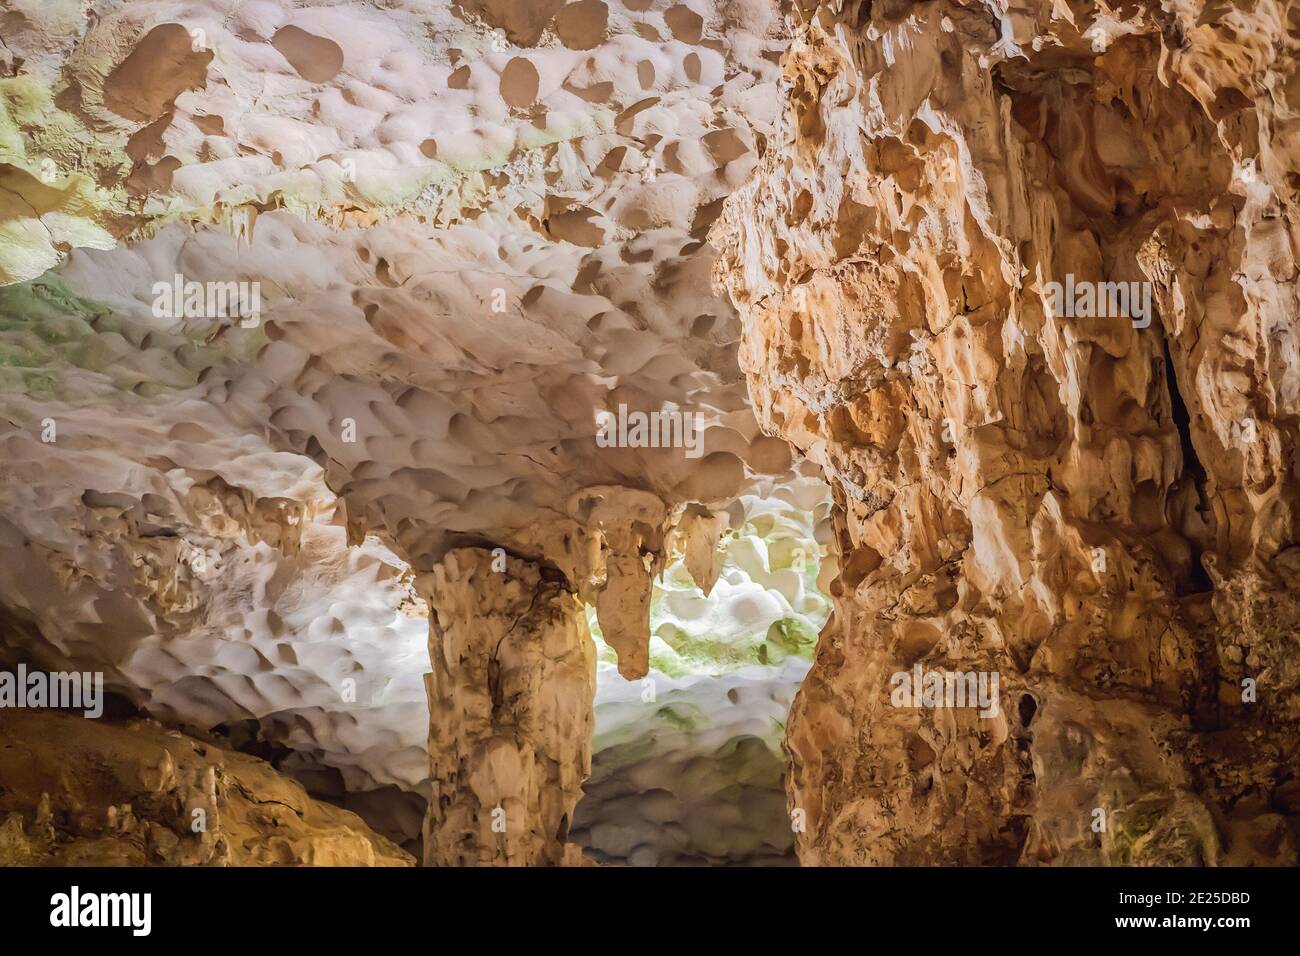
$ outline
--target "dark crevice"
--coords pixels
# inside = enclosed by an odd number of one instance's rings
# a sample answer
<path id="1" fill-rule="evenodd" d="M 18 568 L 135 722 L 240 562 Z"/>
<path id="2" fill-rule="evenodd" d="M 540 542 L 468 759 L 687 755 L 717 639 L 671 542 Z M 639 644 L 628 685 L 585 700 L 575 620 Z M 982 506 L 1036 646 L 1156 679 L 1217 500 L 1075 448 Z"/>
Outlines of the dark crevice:
<path id="1" fill-rule="evenodd" d="M 1189 411 L 1181 392 L 1167 337 L 1162 339 L 1162 344 L 1172 416 L 1179 434 L 1183 457 L 1183 472 L 1170 491 L 1167 515 L 1171 527 L 1179 531 L 1191 550 L 1187 572 L 1177 577 L 1177 592 L 1180 597 L 1213 593 L 1214 587 L 1201 559 L 1207 544 L 1212 538 L 1214 519 L 1206 489 L 1207 474 L 1195 451 L 1191 436 Z M 1219 727 L 1221 718 L 1216 677 L 1220 668 L 1215 641 L 1201 641 L 1198 652 L 1201 678 L 1196 687 L 1191 688 L 1190 713 L 1192 724 L 1197 730 L 1210 731 Z M 1191 613 L 1191 602 L 1185 602 L 1183 611 Z"/>
<path id="2" fill-rule="evenodd" d="M 1183 456 L 1183 471 L 1171 491 L 1171 499 L 1185 495 L 1184 489 L 1193 489 L 1196 501 L 1194 507 L 1204 528 L 1212 527 L 1214 517 L 1206 491 L 1207 473 L 1197 455 L 1191 435 L 1189 410 L 1182 395 L 1167 338 L 1161 338 L 1172 417 L 1178 432 Z M 1192 551 L 1187 574 L 1178 581 L 1179 596 L 1213 592 L 1213 584 L 1203 565 L 1202 557 L 1205 547 L 1204 534 L 1190 533 L 1186 521 L 1180 521 L 1171 514 L 1170 524 L 1182 532 Z"/>

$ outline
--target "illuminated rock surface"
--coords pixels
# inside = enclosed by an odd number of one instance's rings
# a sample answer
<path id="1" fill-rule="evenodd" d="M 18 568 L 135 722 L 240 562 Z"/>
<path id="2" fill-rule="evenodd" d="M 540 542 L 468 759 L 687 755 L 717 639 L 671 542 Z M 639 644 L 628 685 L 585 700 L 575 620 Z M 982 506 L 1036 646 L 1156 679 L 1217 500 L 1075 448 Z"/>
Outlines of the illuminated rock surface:
<path id="1" fill-rule="evenodd" d="M 103 673 L 112 692 L 175 731 L 219 734 L 433 863 L 580 863 L 770 863 L 829 863 L 1295 863 L 1297 842 L 1297 458 L 1300 376 L 1295 270 L 1299 11 L 1268 0 L 1254 6 L 934 3 L 790 3 L 761 0 L 260 0 L 0 1 L 0 660 Z M 914 667 L 999 675 L 999 714 L 892 707 L 891 677 Z M 1086 318 L 1051 297 L 1105 280 L 1151 291 L 1141 316 Z M 602 430 L 629 415 L 662 415 L 699 440 L 640 447 Z"/>
<path id="2" fill-rule="evenodd" d="M 551 865 L 581 862 L 581 850 L 566 841 L 581 785 L 589 771 L 595 653 L 581 605 L 556 575 L 546 576 L 538 566 L 503 560 L 494 568 L 492 553 L 479 549 L 457 549 L 432 571 L 429 589 L 437 617 L 431 620 L 430 732 L 429 753 L 432 766 L 432 790 L 424 837 L 426 865 Z"/>
<path id="3" fill-rule="evenodd" d="M 633 683 L 618 678 L 613 652 L 600 640 L 591 776 L 574 820 L 574 839 L 599 861 L 638 865 L 793 864 L 793 825 L 786 809 L 784 734 L 791 701 L 804 676 L 830 604 L 817 587 L 819 545 L 815 535 L 829 509 L 824 484 L 806 477 L 762 498 L 743 497 L 738 532 L 723 541 L 717 565 L 720 575 L 707 598 L 688 572 L 689 555 L 668 567 L 653 602 L 649 678 Z"/>
<path id="4" fill-rule="evenodd" d="M 761 422 L 821 464 L 832 487 L 841 572 L 831 587 L 836 607 L 790 717 L 791 805 L 807 813 L 798 853 L 805 864 L 1135 864 L 1296 863 L 1296 721 L 1300 706 L 1296 425 L 1300 422 L 1300 351 L 1295 252 L 1299 172 L 1295 87 L 1300 12 L 1292 5 L 1135 4 L 1110 14 L 1099 4 L 848 4 L 810 6 L 785 58 L 782 117 L 753 182 L 730 198 L 712 239 L 721 251 L 716 276 L 745 316 L 741 359 Z M 1001 712 L 891 707 L 891 676 L 914 666 L 1000 675 Z M 1049 282 L 1150 282 L 1154 315 L 1086 318 L 1052 309 Z"/>
<path id="5" fill-rule="evenodd" d="M 639 679 L 649 665 L 651 583 L 676 545 L 706 561 L 738 496 L 789 473 L 789 447 L 758 432 L 736 363 L 737 315 L 709 286 L 713 251 L 703 240 L 726 195 L 746 180 L 773 119 L 783 25 L 768 2 L 519 4 L 215 2 L 75 3 L 8 0 L 0 76 L 0 366 L 0 601 L 9 655 L 52 668 L 101 668 L 111 689 L 174 727 L 223 727 L 397 839 L 412 840 L 430 789 L 429 714 L 467 709 L 451 676 L 424 701 L 431 575 L 458 549 L 506 549 L 513 567 L 540 570 L 569 597 L 595 607 L 625 677 Z M 555 728 L 539 750 L 521 729 L 516 753 L 537 753 L 536 767 L 491 765 L 483 793 L 512 793 L 519 780 L 563 781 L 571 804 L 585 770 L 589 717 Z M 700 418 L 699 448 L 600 447 L 598 417 L 624 408 Z M 158 292 L 191 283 L 256 291 L 260 314 L 245 322 L 207 300 L 172 302 Z M 529 695 L 554 696 L 528 661 L 519 676 Z M 552 831 L 537 860 L 561 851 Z"/>

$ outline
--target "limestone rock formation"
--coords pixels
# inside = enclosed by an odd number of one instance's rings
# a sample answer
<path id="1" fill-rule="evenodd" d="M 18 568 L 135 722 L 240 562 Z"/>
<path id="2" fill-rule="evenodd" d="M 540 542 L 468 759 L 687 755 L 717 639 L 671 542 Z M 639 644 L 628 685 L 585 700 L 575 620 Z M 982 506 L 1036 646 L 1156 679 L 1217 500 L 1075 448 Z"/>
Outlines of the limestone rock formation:
<path id="1" fill-rule="evenodd" d="M 0 77 L 11 212 L 0 245 L 15 291 L 4 410 L 14 432 L 30 434 L 62 412 L 76 419 L 96 389 L 119 425 L 77 422 L 125 456 L 176 441 L 168 460 L 187 470 L 195 446 L 223 438 L 245 444 L 242 452 L 311 458 L 342 502 L 351 543 L 374 531 L 421 571 L 454 546 L 486 540 L 559 564 L 627 649 L 629 675 L 643 668 L 649 565 L 636 549 L 657 550 L 686 503 L 720 507 L 744 489 L 748 475 L 780 473 L 790 464 L 785 446 L 757 434 L 734 363 L 735 316 L 708 291 L 711 251 L 701 239 L 727 193 L 746 178 L 771 110 L 780 24 L 768 4 L 729 0 L 704 18 L 680 4 L 661 11 L 591 3 L 539 19 L 555 39 L 543 45 L 500 9 L 447 4 L 261 3 L 230 13 L 216 0 L 186 5 L 183 20 L 167 0 L 107 4 L 87 18 L 76 4 L 24 5 L 6 21 L 12 76 Z M 704 442 L 698 460 L 666 446 L 600 448 L 598 411 L 700 415 Z M 67 212 L 55 201 L 92 180 L 97 195 Z M 61 234 L 108 224 L 110 238 Z M 250 475 L 230 490 L 261 497 Z M 302 487 L 274 507 L 307 505 Z"/>
<path id="2" fill-rule="evenodd" d="M 107 689 L 168 728 L 270 756 L 272 768 L 136 724 L 86 727 L 75 746 L 191 768 L 174 784 L 21 789 L 3 840 L 30 858 L 56 862 L 124 828 L 124 861 L 389 861 L 402 856 L 274 774 L 290 774 L 390 836 L 441 865 L 606 862 L 788 862 L 792 838 L 802 863 L 1296 863 L 1298 814 L 1300 308 L 1295 249 L 1300 237 L 1300 7 L 1295 3 L 925 0 L 0 0 L 0 662 L 103 672 Z M 249 793 L 287 793 L 290 839 L 255 848 L 275 814 L 231 783 L 210 841 L 184 837 L 177 814 L 207 780 L 245 780 Z M 953 708 L 899 691 L 964 674 L 997 701 Z M 790 754 L 789 806 L 779 807 L 783 731 Z"/>
<path id="3" fill-rule="evenodd" d="M 357 815 L 309 798 L 299 783 L 276 772 L 262 760 L 229 751 L 146 720 L 112 723 L 60 712 L 5 710 L 0 723 L 0 865 L 133 866 L 234 865 L 411 866 L 415 861 L 395 844 L 370 830 Z"/>
<path id="4" fill-rule="evenodd" d="M 1299 6 L 1265 0 L 1245 6 L 1201 4 L 882 2 L 801 3 L 798 27 L 784 59 L 782 115 L 753 181 L 730 198 L 711 238 L 721 251 L 715 275 L 744 316 L 741 361 L 762 426 L 819 462 L 832 486 L 841 571 L 831 587 L 836 607 L 790 719 L 791 809 L 807 814 L 798 849 L 804 863 L 936 864 L 1041 863 L 1142 864 L 1295 863 L 1300 827 L 1295 791 L 1300 700 L 1300 526 L 1300 329 L 1295 246 L 1300 238 Z M 894 678 L 927 671 L 1000 677 L 1000 707 L 989 718 L 967 708 L 896 706 Z"/>
<path id="5" fill-rule="evenodd" d="M 772 119 L 784 26 L 772 1 L 535 4 L 305 0 L 52 2 L 4 1 L 0 77 L 0 338 L 0 602 L 9 650 L 50 667 L 102 668 L 112 689 L 176 727 L 244 726 L 268 745 L 294 750 L 297 773 L 331 777 L 365 801 L 394 789 L 417 802 L 428 796 L 427 706 L 416 700 L 428 597 L 413 590 L 454 550 L 503 547 L 597 609 L 628 678 L 648 668 L 649 594 L 678 523 L 714 542 L 726 508 L 760 478 L 789 472 L 788 446 L 759 433 L 736 365 L 737 315 L 708 285 L 713 254 L 703 238 L 725 196 L 747 178 Z M 700 423 L 699 455 L 657 443 L 607 448 L 598 441 L 601 417 L 626 411 Z M 374 822 L 390 834 L 409 824 L 411 801 Z M 588 742 L 571 740 L 563 752 L 576 760 Z"/>
<path id="6" fill-rule="evenodd" d="M 608 681 L 606 693 L 597 698 L 593 769 L 574 817 L 573 838 L 598 862 L 639 866 L 794 865 L 794 833 L 786 812 L 784 730 L 792 698 L 808 669 L 808 661 L 793 656 L 777 667 L 745 666 L 717 675 L 693 675 L 677 679 L 651 671 L 655 697 L 647 701 L 641 682 Z"/>
<path id="7" fill-rule="evenodd" d="M 592 702 L 595 682 L 595 652 L 581 605 L 555 572 L 548 576 L 535 565 L 479 549 L 460 548 L 448 554 L 430 575 L 429 592 L 435 611 L 431 620 L 429 693 L 432 794 L 423 838 L 426 865 L 549 865 L 581 863 L 581 850 L 567 841 L 574 810 L 591 767 Z"/>

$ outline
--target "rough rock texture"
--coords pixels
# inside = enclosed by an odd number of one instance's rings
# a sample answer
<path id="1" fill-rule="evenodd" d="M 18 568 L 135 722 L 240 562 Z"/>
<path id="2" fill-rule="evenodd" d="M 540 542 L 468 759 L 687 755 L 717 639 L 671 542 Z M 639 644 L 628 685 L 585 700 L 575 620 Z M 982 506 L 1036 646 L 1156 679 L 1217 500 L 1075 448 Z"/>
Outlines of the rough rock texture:
<path id="1" fill-rule="evenodd" d="M 620 9 L 612 31 L 571 31 L 604 4 L 555 20 L 556 43 L 514 50 L 491 13 L 433 4 L 253 4 L 227 17 L 221 2 L 187 4 L 183 25 L 168 2 L 110 3 L 81 23 L 74 3 L 16 9 L 6 41 L 17 57 L 3 84 L 6 142 L 15 175 L 33 183 L 0 254 L 26 282 L 10 298 L 3 411 L 14 429 L 34 436 L 47 419 L 104 441 L 133 471 L 191 469 L 200 443 L 238 441 L 243 455 L 310 457 L 340 501 L 352 544 L 372 529 L 421 571 L 457 544 L 491 542 L 558 564 L 584 598 L 599 606 L 614 645 L 626 647 L 628 675 L 643 671 L 650 561 L 685 503 L 726 504 L 754 473 L 779 473 L 790 463 L 786 446 L 757 434 L 735 365 L 736 318 L 707 288 L 712 252 L 701 239 L 725 195 L 747 176 L 772 103 L 776 22 L 766 4 L 729 3 L 703 17 Z M 37 218 L 52 162 L 54 182 L 83 181 L 86 169 L 120 195 L 107 208 L 124 245 L 68 256 L 56 274 L 37 279 L 25 260 L 54 263 L 58 250 L 103 248 L 45 237 Z M 596 412 L 619 408 L 704 415 L 704 455 L 689 459 L 680 448 L 598 448 Z M 222 316 L 160 316 L 153 287 L 178 275 L 191 282 L 260 282 L 263 314 L 247 328 Z M 219 477 L 258 511 L 260 467 L 234 477 L 225 465 Z M 92 394 L 120 425 L 80 421 Z M 301 487 L 268 503 L 272 510 L 313 505 Z"/>
<path id="2" fill-rule="evenodd" d="M 1300 6 L 1287 3 L 1216 4 L 964 3 L 810 3 L 786 58 L 783 115 L 754 181 L 730 199 L 712 240 L 722 248 L 716 274 L 744 315 L 742 361 L 762 424 L 820 462 L 832 486 L 841 558 L 834 612 L 790 719 L 791 807 L 808 818 L 798 846 L 803 863 L 1295 863 L 1298 829 L 1300 550 L 1297 546 L 1300 331 L 1295 249 L 1300 236 Z M 926 668 L 1000 674 L 1001 713 L 891 707 L 890 676 L 919 662 Z M 1047 283 L 1080 280 L 1150 281 L 1155 319 L 1146 329 L 1124 317 L 1072 318 L 1050 305 Z"/>
<path id="3" fill-rule="evenodd" d="M 536 564 L 505 558 L 480 549 L 456 549 L 433 570 L 427 586 L 435 611 L 431 618 L 429 694 L 432 793 L 424 833 L 425 865 L 548 865 L 581 863 L 581 849 L 566 841 L 582 784 L 591 768 L 592 703 L 595 684 L 595 651 L 581 604 L 554 573 L 546 576 Z"/>
<path id="4" fill-rule="evenodd" d="M 415 862 L 403 849 L 371 831 L 357 815 L 309 798 L 300 784 L 276 772 L 263 761 L 166 729 L 151 719 L 115 723 L 52 711 L 3 710 L 0 719 L 0 865 L 119 866 L 244 865 L 411 866 Z"/>
<path id="5" fill-rule="evenodd" d="M 678 523 L 716 536 L 721 510 L 760 476 L 787 473 L 789 447 L 758 432 L 736 363 L 737 315 L 708 285 L 713 253 L 704 238 L 726 195 L 747 179 L 773 116 L 783 24 L 767 0 L 505 3 L 168 0 L 0 0 L 0 550 L 0 604 L 17 652 L 48 665 L 101 667 L 112 689 L 174 725 L 252 724 L 266 742 L 296 751 L 303 773 L 337 775 L 348 792 L 372 795 L 394 787 L 418 801 L 427 762 L 412 726 L 422 608 L 408 585 L 458 547 L 497 547 L 563 576 L 564 588 L 596 606 L 625 676 L 646 673 L 650 585 Z M 598 446 L 597 415 L 620 407 L 703 416 L 703 451 Z M 155 287 L 179 276 L 192 283 L 259 283 L 261 314 L 248 325 L 225 314 L 160 311 Z M 410 821 L 410 802 L 382 823 L 387 833 Z"/>
<path id="6" fill-rule="evenodd" d="M 292 751 L 297 759 L 281 769 L 327 772 L 353 793 L 395 787 L 416 795 L 427 778 L 427 707 L 422 676 L 427 669 L 428 612 L 407 566 L 372 536 L 355 548 L 346 547 L 346 530 L 329 523 L 330 515 L 305 515 L 289 550 L 255 538 L 217 505 L 194 508 L 202 488 L 181 496 L 156 475 L 103 468 L 96 483 L 117 489 L 114 495 L 78 501 L 45 495 L 39 490 L 86 477 L 100 458 L 68 452 L 50 457 L 43 446 L 16 435 L 3 470 L 12 482 L 8 504 L 25 510 L 26 539 L 0 519 L 0 559 L 9 574 L 0 594 L 7 604 L 0 641 L 5 660 L 27 659 L 48 670 L 86 669 L 104 672 L 106 684 L 171 726 L 200 730 L 252 723 L 265 741 Z M 61 555 L 79 534 L 94 556 L 81 571 Z M 262 469 L 255 486 L 265 490 L 279 468 L 301 463 L 245 460 L 244 467 Z M 216 442 L 209 450 L 215 463 L 227 452 Z M 167 527 L 187 526 L 186 534 L 166 534 Z"/>

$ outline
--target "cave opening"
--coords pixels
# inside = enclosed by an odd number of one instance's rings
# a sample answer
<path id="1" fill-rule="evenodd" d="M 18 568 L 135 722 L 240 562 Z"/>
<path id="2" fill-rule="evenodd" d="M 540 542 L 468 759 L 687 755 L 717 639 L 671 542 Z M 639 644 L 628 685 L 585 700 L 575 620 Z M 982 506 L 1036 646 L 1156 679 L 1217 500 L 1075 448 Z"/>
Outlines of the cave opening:
<path id="1" fill-rule="evenodd" d="M 732 528 L 718 541 L 719 576 L 707 592 L 693 579 L 683 556 L 675 555 L 654 585 L 650 614 L 650 670 L 643 679 L 627 681 L 619 675 L 616 655 L 605 641 L 594 609 L 588 607 L 588 622 L 598 651 L 592 769 L 574 817 L 571 838 L 594 861 L 642 866 L 707 865 L 797 865 L 784 784 L 789 762 L 784 743 L 786 720 L 796 692 L 810 668 L 818 637 L 831 609 L 824 589 L 830 493 L 820 478 L 809 474 L 740 498 L 731 509 Z"/>

